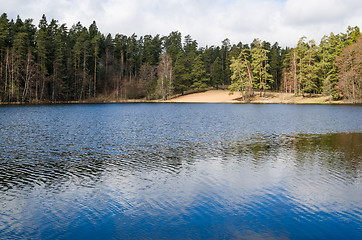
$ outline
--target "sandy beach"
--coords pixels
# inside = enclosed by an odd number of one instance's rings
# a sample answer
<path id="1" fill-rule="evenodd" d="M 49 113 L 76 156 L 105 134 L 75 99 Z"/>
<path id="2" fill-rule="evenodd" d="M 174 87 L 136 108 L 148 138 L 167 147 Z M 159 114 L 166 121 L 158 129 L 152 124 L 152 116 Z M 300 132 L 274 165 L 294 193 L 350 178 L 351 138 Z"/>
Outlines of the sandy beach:
<path id="1" fill-rule="evenodd" d="M 227 90 L 209 90 L 209 91 L 197 93 L 190 94 L 171 99 L 166 102 L 176 102 L 193 103 L 191 102 L 198 103 L 226 103 L 239 102 L 240 95 L 241 94 L 237 93 L 233 95 L 229 95 L 229 91 Z"/>
<path id="2" fill-rule="evenodd" d="M 348 102 L 342 101 L 329 101 L 329 97 L 320 95 L 312 97 L 308 97 L 296 96 L 292 93 L 285 93 L 267 92 L 264 97 L 260 97 L 257 91 L 254 98 L 249 101 L 242 101 L 241 96 L 239 92 L 235 92 L 234 94 L 230 95 L 228 90 L 210 90 L 205 92 L 191 94 L 182 96 L 168 100 L 165 102 L 184 103 L 274 103 L 297 104 L 327 104 L 331 103 L 336 104 L 344 104 Z"/>

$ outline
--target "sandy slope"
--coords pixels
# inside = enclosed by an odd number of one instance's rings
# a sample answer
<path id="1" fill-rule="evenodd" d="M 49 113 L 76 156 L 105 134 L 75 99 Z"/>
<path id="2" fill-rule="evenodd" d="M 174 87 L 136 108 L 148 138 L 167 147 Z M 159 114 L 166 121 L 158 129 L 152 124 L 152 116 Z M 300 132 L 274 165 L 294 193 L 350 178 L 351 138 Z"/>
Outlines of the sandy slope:
<path id="1" fill-rule="evenodd" d="M 211 90 L 206 92 L 191 94 L 187 95 L 178 97 L 167 101 L 167 102 L 200 103 L 244 103 L 241 100 L 241 95 L 237 92 L 230 96 L 228 90 Z M 294 94 L 284 93 L 280 93 L 268 92 L 265 97 L 260 97 L 257 92 L 255 96 L 252 100 L 247 102 L 256 103 L 274 103 L 307 104 L 329 104 L 329 98 L 324 96 L 312 97 L 295 97 Z M 332 103 L 346 103 L 341 101 L 332 101 Z"/>
<path id="2" fill-rule="evenodd" d="M 239 102 L 235 99 L 240 98 L 240 94 L 237 93 L 233 95 L 229 95 L 229 91 L 225 90 L 211 90 L 204 92 L 191 94 L 182 96 L 169 100 L 167 101 L 170 102 L 183 102 L 187 103 L 192 102 L 199 103 L 197 102 L 204 103 L 210 103 L 231 102 Z"/>

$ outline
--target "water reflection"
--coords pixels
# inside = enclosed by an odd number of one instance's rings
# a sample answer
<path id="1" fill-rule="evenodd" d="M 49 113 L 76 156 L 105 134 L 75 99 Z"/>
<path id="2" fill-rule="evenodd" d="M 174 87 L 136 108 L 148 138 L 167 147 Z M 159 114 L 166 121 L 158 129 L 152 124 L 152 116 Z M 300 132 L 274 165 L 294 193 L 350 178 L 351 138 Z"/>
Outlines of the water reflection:
<path id="1" fill-rule="evenodd" d="M 360 177 L 362 158 L 362 133 L 329 133 L 327 134 L 304 134 L 272 136 L 260 136 L 246 139 L 233 143 L 231 147 L 235 155 L 241 155 L 243 160 L 249 157 L 255 165 L 261 165 L 273 159 L 280 159 L 280 155 L 288 155 L 290 159 L 294 160 L 296 166 L 302 167 L 306 164 L 317 164 L 322 165 L 327 168 L 333 168 L 339 171 L 348 172 L 347 176 L 352 176 L 355 178 Z"/>
<path id="2" fill-rule="evenodd" d="M 149 146 L 145 146 L 141 150 L 132 152 L 122 150 L 117 154 L 108 154 L 92 151 L 74 156 L 73 152 L 52 153 L 47 157 L 40 159 L 36 156 L 32 156 L 21 150 L 14 151 L 15 159 L 3 159 L 1 163 L 0 176 L 0 185 L 2 190 L 19 185 L 18 187 L 37 184 L 31 180 L 35 180 L 51 186 L 75 178 L 89 178 L 91 182 L 99 178 L 103 172 L 116 169 L 120 173 L 128 174 L 133 172 L 164 171 L 168 173 L 179 173 L 181 168 L 194 166 L 195 162 L 204 159 L 219 159 L 222 163 L 227 164 L 235 158 L 243 162 L 247 162 L 256 166 L 275 163 L 276 164 L 285 158 L 289 158 L 297 168 L 303 168 L 304 164 L 320 165 L 326 169 L 332 168 L 336 171 L 345 173 L 346 177 L 355 178 L 360 177 L 362 157 L 362 133 L 334 133 L 332 134 L 312 135 L 302 134 L 291 136 L 260 136 L 226 144 L 222 148 L 216 149 L 212 147 L 208 149 L 198 145 L 186 144 L 182 147 L 174 148 L 163 148 L 156 150 Z"/>
<path id="3" fill-rule="evenodd" d="M 362 194 L 359 190 L 361 183 L 361 153 L 362 133 L 335 133 L 316 135 L 301 134 L 290 136 L 260 136 L 226 143 L 220 148 L 200 146 L 190 143 L 178 148 L 144 149 L 126 154 L 121 151 L 117 154 L 93 153 L 75 155 L 63 153 L 57 158 L 42 158 L 31 157 L 20 159 L 23 153 L 19 153 L 18 159 L 3 159 L 0 166 L 1 236 L 18 236 L 48 238 L 67 238 L 86 237 L 76 233 L 77 228 L 84 229 L 90 235 L 104 231 L 114 237 L 174 238 L 181 235 L 187 238 L 208 238 L 248 236 L 254 238 L 293 238 L 336 237 L 338 233 L 327 234 L 331 226 L 337 226 L 342 231 L 351 230 L 352 238 L 359 232 L 356 227 L 361 225 L 361 204 Z M 300 231 L 300 225 L 308 228 L 311 232 Z M 320 221 L 324 224 L 314 224 Z M 176 230 L 169 231 L 170 227 Z"/>

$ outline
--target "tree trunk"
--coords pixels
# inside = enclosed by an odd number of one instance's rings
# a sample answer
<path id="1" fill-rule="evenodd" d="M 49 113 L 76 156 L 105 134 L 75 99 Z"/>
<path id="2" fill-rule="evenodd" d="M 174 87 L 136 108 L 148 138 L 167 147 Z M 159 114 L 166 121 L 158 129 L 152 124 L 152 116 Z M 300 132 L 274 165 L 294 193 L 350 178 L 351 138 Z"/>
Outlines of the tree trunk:
<path id="1" fill-rule="evenodd" d="M 6 52 L 6 56 L 5 71 L 5 80 L 4 93 L 5 99 L 7 95 L 8 78 L 9 66 L 9 48 L 7 48 Z"/>
<path id="2" fill-rule="evenodd" d="M 250 66 L 247 64 L 246 63 L 248 74 L 249 80 L 249 84 L 247 89 L 247 93 L 248 97 L 252 96 L 253 94 L 252 87 L 253 89 L 252 84 L 252 78 Z M 245 60 L 246 62 L 246 59 Z"/>
<path id="3" fill-rule="evenodd" d="M 294 95 L 297 95 L 297 72 L 296 55 L 294 50 L 293 55 L 293 60 L 292 58 L 293 64 L 293 71 L 294 87 Z"/>
<path id="4" fill-rule="evenodd" d="M 94 73 L 93 88 L 93 93 L 95 99 L 96 97 L 96 93 L 97 77 L 97 53 L 96 53 L 95 54 L 95 60 Z M 95 49 L 95 53 L 96 51 Z"/>

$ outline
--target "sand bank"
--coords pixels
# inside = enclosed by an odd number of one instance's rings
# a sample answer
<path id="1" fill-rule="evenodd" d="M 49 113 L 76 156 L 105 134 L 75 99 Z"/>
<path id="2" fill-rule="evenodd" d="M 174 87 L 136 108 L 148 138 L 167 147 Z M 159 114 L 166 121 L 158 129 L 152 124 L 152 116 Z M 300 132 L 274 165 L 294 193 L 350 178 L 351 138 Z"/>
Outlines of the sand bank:
<path id="1" fill-rule="evenodd" d="M 204 92 L 191 94 L 182 96 L 168 100 L 165 102 L 186 103 L 274 103 L 297 104 L 330 104 L 328 103 L 337 104 L 345 104 L 348 102 L 342 101 L 330 101 L 329 97 L 324 96 L 320 95 L 312 97 L 295 96 L 291 93 L 285 93 L 267 92 L 264 97 L 260 97 L 257 91 L 255 95 L 250 101 L 242 101 L 240 93 L 236 91 L 233 95 L 229 95 L 229 90 L 211 90 Z"/>

